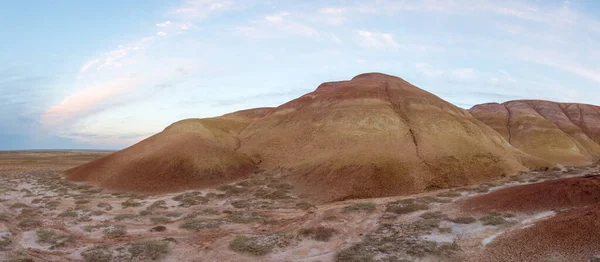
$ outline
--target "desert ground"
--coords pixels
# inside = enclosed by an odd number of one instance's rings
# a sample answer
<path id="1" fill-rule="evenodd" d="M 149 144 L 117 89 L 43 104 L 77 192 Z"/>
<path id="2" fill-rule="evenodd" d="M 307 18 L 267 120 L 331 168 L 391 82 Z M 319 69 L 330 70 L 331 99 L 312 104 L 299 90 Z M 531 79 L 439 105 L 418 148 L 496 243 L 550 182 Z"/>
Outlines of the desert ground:
<path id="1" fill-rule="evenodd" d="M 0 261 L 326 261 L 588 261 L 600 254 L 599 207 L 600 193 L 599 165 L 525 172 L 499 180 L 473 186 L 426 192 L 421 194 L 395 197 L 347 200 L 315 205 L 307 197 L 298 194 L 281 174 L 258 171 L 247 179 L 211 188 L 174 193 L 150 194 L 135 194 L 105 190 L 88 184 L 67 182 L 59 172 L 111 153 L 86 151 L 0 152 Z"/>

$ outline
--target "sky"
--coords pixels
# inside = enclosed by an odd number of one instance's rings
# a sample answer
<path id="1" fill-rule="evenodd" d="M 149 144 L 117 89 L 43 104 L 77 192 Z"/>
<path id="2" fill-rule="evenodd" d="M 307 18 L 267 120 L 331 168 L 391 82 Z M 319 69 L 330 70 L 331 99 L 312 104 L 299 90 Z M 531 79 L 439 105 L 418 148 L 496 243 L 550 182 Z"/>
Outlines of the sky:
<path id="1" fill-rule="evenodd" d="M 0 150 L 31 149 L 122 149 L 160 131 L 173 122 L 187 118 L 218 116 L 233 111 L 256 107 L 276 106 L 314 90 L 321 82 L 345 80 L 364 72 L 380 72 L 398 76 L 464 109 L 485 102 L 501 102 L 518 99 L 533 99 L 600 104 L 600 0 L 521 1 L 469 0 L 281 1 L 235 0 L 131 1 L 27 0 L 23 1 L 0 1 L 0 62 Z"/>

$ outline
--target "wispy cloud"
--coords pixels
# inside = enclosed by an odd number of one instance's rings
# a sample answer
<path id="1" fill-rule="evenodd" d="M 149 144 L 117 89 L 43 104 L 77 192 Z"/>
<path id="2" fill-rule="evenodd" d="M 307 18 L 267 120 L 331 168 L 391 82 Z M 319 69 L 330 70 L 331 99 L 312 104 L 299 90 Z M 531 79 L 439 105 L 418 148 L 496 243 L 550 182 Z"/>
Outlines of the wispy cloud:
<path id="1" fill-rule="evenodd" d="M 228 0 L 187 0 L 182 6 L 178 7 L 171 11 L 171 13 L 179 17 L 186 19 L 194 19 L 205 18 L 214 13 L 226 10 L 232 6 L 232 1 Z"/>
<path id="2" fill-rule="evenodd" d="M 358 30 L 357 32 L 358 40 L 360 44 L 366 47 L 376 48 L 380 49 L 387 48 L 399 48 L 400 46 L 395 40 L 393 35 L 389 33 L 384 33 L 372 32 L 364 30 Z"/>

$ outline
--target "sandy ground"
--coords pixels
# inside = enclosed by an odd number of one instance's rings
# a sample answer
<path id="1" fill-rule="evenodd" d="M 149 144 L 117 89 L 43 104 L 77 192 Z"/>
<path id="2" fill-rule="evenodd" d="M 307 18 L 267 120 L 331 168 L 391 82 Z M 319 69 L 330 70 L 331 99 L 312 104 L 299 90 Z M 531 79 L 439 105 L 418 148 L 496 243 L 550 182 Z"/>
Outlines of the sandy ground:
<path id="1" fill-rule="evenodd" d="M 466 213 L 455 204 L 472 196 L 484 194 L 503 188 L 569 177 L 585 176 L 598 173 L 598 166 L 549 171 L 529 172 L 507 179 L 479 185 L 398 197 L 342 201 L 315 206 L 308 200 L 294 193 L 294 187 L 276 174 L 258 173 L 245 180 L 216 188 L 167 194 L 145 195 L 106 191 L 90 185 L 70 183 L 62 179 L 58 172 L 102 156 L 108 152 L 70 151 L 49 152 L 0 152 L 0 260 L 31 261 L 329 261 L 480 261 L 498 237 L 525 229 L 555 216 L 561 210 L 545 210 L 523 213 L 491 213 L 472 211 Z M 560 254 L 539 254 L 540 261 L 572 261 Z"/>

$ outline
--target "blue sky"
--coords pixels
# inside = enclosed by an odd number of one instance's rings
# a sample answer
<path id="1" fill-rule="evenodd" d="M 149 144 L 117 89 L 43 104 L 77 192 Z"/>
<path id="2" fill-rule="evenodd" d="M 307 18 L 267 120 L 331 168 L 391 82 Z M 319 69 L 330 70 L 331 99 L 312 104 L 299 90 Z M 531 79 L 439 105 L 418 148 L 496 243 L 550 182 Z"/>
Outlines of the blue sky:
<path id="1" fill-rule="evenodd" d="M 600 104 L 600 5 L 600 1 L 496 1 L 492 0 L 298 1 L 208 0 L 158 1 L 64 1 L 0 1 L 0 24 L 4 29 L 0 37 L 0 127 L 0 149 L 42 149 L 46 148 L 121 149 L 159 131 L 171 123 L 184 118 L 217 116 L 232 111 L 255 107 L 275 106 L 313 90 L 320 82 L 349 79 L 360 73 L 376 71 L 396 75 L 461 107 L 468 108 L 475 104 L 528 98 Z"/>

